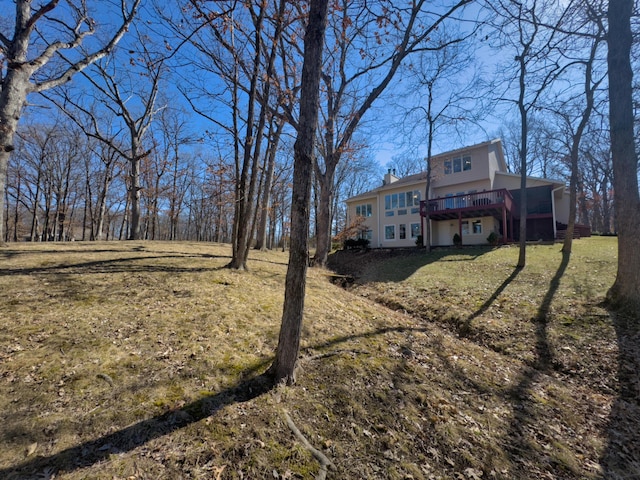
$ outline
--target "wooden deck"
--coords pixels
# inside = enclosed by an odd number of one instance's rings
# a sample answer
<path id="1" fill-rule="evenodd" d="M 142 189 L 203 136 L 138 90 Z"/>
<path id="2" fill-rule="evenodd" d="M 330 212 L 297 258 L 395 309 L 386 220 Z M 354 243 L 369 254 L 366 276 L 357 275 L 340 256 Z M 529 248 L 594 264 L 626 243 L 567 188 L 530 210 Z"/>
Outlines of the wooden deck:
<path id="1" fill-rule="evenodd" d="M 421 215 L 435 221 L 488 216 L 492 216 L 501 220 L 505 211 L 511 213 L 514 205 L 513 197 L 507 189 L 494 190 L 443 197 L 421 202 Z"/>

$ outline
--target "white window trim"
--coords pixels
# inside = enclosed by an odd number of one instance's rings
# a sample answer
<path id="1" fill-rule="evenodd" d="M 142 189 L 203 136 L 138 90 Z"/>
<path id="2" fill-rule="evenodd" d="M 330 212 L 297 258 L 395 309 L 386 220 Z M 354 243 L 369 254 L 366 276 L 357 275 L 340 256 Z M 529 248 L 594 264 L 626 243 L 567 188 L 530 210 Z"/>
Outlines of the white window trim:
<path id="1" fill-rule="evenodd" d="M 384 225 L 384 241 L 388 242 L 392 242 L 397 241 L 397 237 L 398 237 L 395 224 L 387 224 L 389 225 Z M 387 238 L 387 234 L 386 236 L 387 231 L 387 227 L 393 227 L 394 238 L 392 239 Z"/>
<path id="2" fill-rule="evenodd" d="M 409 224 L 410 228 L 409 226 L 411 237 L 409 238 L 413 239 L 417 239 L 418 236 L 421 235 L 421 224 L 417 222 L 413 222 Z M 418 226 L 417 233 L 414 237 L 413 232 L 413 225 L 417 225 Z"/>

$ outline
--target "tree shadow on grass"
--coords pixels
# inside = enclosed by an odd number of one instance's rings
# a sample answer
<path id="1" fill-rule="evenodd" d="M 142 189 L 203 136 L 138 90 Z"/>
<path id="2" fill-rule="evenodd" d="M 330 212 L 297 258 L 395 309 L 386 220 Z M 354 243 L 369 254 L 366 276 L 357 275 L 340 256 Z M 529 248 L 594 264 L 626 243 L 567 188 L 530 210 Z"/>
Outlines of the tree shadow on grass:
<path id="1" fill-rule="evenodd" d="M 195 257 L 200 258 L 229 258 L 231 257 L 208 255 L 172 255 L 158 255 L 138 256 L 81 262 L 77 263 L 64 263 L 48 265 L 39 267 L 19 268 L 0 268 L 0 276 L 67 273 L 71 274 L 92 273 L 105 273 L 166 272 L 176 273 L 187 272 L 200 272 L 220 270 L 225 266 L 197 267 L 182 267 L 171 265 L 153 265 L 133 262 L 142 262 L 150 260 L 179 259 Z"/>
<path id="2" fill-rule="evenodd" d="M 553 352 L 548 337 L 548 312 L 570 260 L 570 253 L 563 253 L 561 262 L 538 309 L 537 314 L 532 320 L 535 324 L 535 335 L 534 358 L 530 363 L 521 373 L 519 381 L 509 392 L 513 405 L 513 418 L 506 436 L 505 444 L 509 445 L 507 451 L 514 465 L 526 465 L 518 460 L 524 458 L 537 458 L 539 454 L 539 448 L 531 434 L 531 429 L 539 428 L 545 419 L 540 418 L 535 411 L 535 403 L 532 398 L 535 386 L 542 376 L 551 372 L 554 362 Z M 532 472 L 522 471 L 518 474 L 526 476 Z M 543 464 L 538 467 L 544 468 Z"/>
<path id="3" fill-rule="evenodd" d="M 241 381 L 237 384 L 214 395 L 204 397 L 183 407 L 152 418 L 141 421 L 94 440 L 88 441 L 46 457 L 38 457 L 13 467 L 0 469 L 0 479 L 17 479 L 36 474 L 46 469 L 53 470 L 58 473 L 74 471 L 94 464 L 107 459 L 111 454 L 128 452 L 149 442 L 213 415 L 225 406 L 249 401 L 271 390 L 273 386 L 272 378 L 260 374 Z"/>
<path id="4" fill-rule="evenodd" d="M 640 328 L 638 324 L 638 313 L 635 318 L 617 313 L 612 313 L 618 346 L 618 380 L 619 386 L 618 397 L 612 406 L 607 429 L 608 439 L 608 444 L 601 460 L 604 478 L 613 480 L 632 479 L 640 479 Z"/>
<path id="5" fill-rule="evenodd" d="M 467 317 L 459 328 L 459 332 L 460 336 L 467 336 L 471 329 L 471 324 L 474 319 L 485 313 L 498 297 L 517 276 L 521 272 L 521 268 L 516 267 L 514 270 L 493 293 L 475 312 Z"/>
<path id="6" fill-rule="evenodd" d="M 180 254 L 173 251 L 164 252 L 156 250 L 150 251 L 143 248 L 133 248 L 134 252 L 149 252 L 145 254 L 126 257 L 104 259 L 81 262 L 62 262 L 35 267 L 0 268 L 0 276 L 58 273 L 124 273 L 146 272 L 194 273 L 227 269 L 227 264 L 216 266 L 210 266 L 188 267 L 176 265 L 160 265 L 139 263 L 146 261 L 192 259 L 231 259 L 230 255 L 200 254 L 188 253 Z M 48 254 L 56 255 L 74 253 L 88 254 L 101 253 L 127 253 L 127 251 L 98 249 L 89 251 L 85 250 L 71 251 L 61 250 L 39 251 L 37 255 Z M 287 261 L 276 261 L 257 258 L 250 258 L 249 263 L 266 263 L 287 266 Z M 32 250 L 25 253 L 33 254 Z M 21 254 L 26 252 L 17 252 Z"/>
<path id="7" fill-rule="evenodd" d="M 111 454 L 129 452 L 153 440 L 172 433 L 194 423 L 214 415 L 220 410 L 227 406 L 252 400 L 272 390 L 274 386 L 272 377 L 265 374 L 256 374 L 272 362 L 273 358 L 266 358 L 239 374 L 240 380 L 237 384 L 212 395 L 206 396 L 182 407 L 136 423 L 96 439 L 88 441 L 46 457 L 37 457 L 14 466 L 0 469 L 0 478 L 10 480 L 29 478 L 46 470 L 58 473 L 71 472 L 107 460 Z M 302 354 L 330 348 L 342 343 L 359 338 L 370 338 L 392 332 L 428 331 L 422 328 L 413 328 L 399 326 L 381 328 L 356 334 L 335 337 L 325 342 L 302 349 Z M 299 361 L 306 360 L 302 356 Z"/>
<path id="8" fill-rule="evenodd" d="M 459 248 L 440 248 L 427 252 L 422 249 L 374 249 L 366 251 L 339 250 L 328 256 L 328 267 L 339 274 L 348 275 L 359 278 L 364 271 L 368 275 L 367 282 L 403 282 L 421 268 L 435 262 L 465 262 L 472 261 L 493 250 L 493 247 L 475 246 Z M 366 267 L 372 263 L 376 264 L 375 271 Z"/>

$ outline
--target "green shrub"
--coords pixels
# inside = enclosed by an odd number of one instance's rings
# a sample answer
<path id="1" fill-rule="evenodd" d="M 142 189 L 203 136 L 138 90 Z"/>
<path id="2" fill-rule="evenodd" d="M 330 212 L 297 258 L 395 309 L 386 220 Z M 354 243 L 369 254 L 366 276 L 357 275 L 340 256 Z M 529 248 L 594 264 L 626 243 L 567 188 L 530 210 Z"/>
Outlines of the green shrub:
<path id="1" fill-rule="evenodd" d="M 368 250 L 370 242 L 367 238 L 361 238 L 359 239 L 347 239 L 344 243 L 344 250 L 355 249 L 359 249 Z"/>

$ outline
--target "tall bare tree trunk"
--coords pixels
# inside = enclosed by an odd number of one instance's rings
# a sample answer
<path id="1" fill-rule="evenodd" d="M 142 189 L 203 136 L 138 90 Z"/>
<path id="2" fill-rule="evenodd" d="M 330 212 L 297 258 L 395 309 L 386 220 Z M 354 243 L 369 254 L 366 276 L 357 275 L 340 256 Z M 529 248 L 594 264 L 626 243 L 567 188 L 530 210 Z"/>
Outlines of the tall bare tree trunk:
<path id="1" fill-rule="evenodd" d="M 9 68 L 4 78 L 0 91 L 0 136 L 0 201 L 4 202 L 6 186 L 8 163 L 10 154 L 14 149 L 13 140 L 26 98 L 29 84 L 29 72 L 24 68 Z M 3 204 L 0 208 L 0 243 L 5 242 L 5 211 Z M 27 45 L 25 45 L 24 54 L 18 60 L 26 61 L 26 53 Z"/>
<path id="2" fill-rule="evenodd" d="M 97 215 L 97 220 L 95 228 L 95 236 L 94 240 L 102 241 L 103 239 L 104 222 L 107 208 L 107 197 L 112 179 L 114 165 L 113 164 L 113 157 L 108 157 L 111 161 L 105 162 L 105 168 L 104 177 L 103 177 L 98 200 Z"/>
<path id="3" fill-rule="evenodd" d="M 84 196 L 85 194 L 83 212 L 82 228 L 81 241 L 85 241 L 87 228 L 91 229 L 90 230 L 89 238 L 91 241 L 95 240 L 95 233 L 94 229 L 95 225 L 92 188 L 91 187 L 91 173 L 89 156 L 87 156 L 87 160 L 85 161 Z"/>
<path id="4" fill-rule="evenodd" d="M 584 91 L 586 104 L 581 116 L 577 129 L 573 135 L 570 155 L 571 163 L 569 217 L 566 234 L 563 245 L 562 252 L 567 253 L 571 253 L 573 236 L 577 210 L 578 168 L 579 152 L 581 140 L 590 118 L 594 107 L 594 97 L 595 91 L 601 83 L 600 81 L 593 83 L 592 79 L 593 71 L 593 66 L 598 48 L 599 40 L 596 39 L 592 45 L 590 51 L 590 56 L 585 65 Z"/>
<path id="5" fill-rule="evenodd" d="M 21 202 L 22 178 L 19 168 L 16 175 L 16 193 L 14 209 L 14 224 L 13 241 L 16 242 L 18 241 L 18 226 L 20 222 L 20 209 L 19 207 Z"/>
<path id="6" fill-rule="evenodd" d="M 609 175 L 605 173 L 602 183 L 602 200 L 603 222 L 603 229 L 602 233 L 611 233 L 611 212 L 609 196 Z"/>
<path id="7" fill-rule="evenodd" d="M 137 149 L 134 149 L 130 161 L 130 185 L 129 198 L 131 209 L 129 234 L 128 237 L 129 240 L 139 240 L 141 231 L 140 226 L 140 218 L 141 214 L 140 205 L 140 193 L 141 189 L 140 178 L 140 159 L 137 153 Z"/>
<path id="8" fill-rule="evenodd" d="M 31 242 L 37 241 L 39 236 L 38 233 L 38 206 L 40 198 L 41 184 L 42 169 L 42 165 L 43 164 L 39 163 L 37 169 L 37 173 L 35 185 L 35 191 L 33 203 L 32 220 L 30 234 Z"/>
<path id="9" fill-rule="evenodd" d="M 526 61 L 526 56 L 529 47 L 525 45 L 525 49 L 518 58 L 520 71 L 519 80 L 520 87 L 518 104 L 521 122 L 521 140 L 520 161 L 520 210 L 519 239 L 519 255 L 517 265 L 518 269 L 526 267 L 526 244 L 527 222 L 527 192 L 526 188 L 527 180 L 527 151 L 528 129 L 528 112 L 525 105 L 526 79 L 527 66 Z"/>
<path id="10" fill-rule="evenodd" d="M 334 195 L 335 183 L 335 173 L 337 166 L 337 160 L 335 160 L 333 155 L 328 155 L 326 161 L 326 166 L 324 174 L 320 173 L 318 167 L 315 170 L 319 187 L 318 198 L 318 213 L 316 219 L 316 226 L 317 230 L 316 241 L 316 252 L 313 259 L 314 265 L 322 267 L 326 266 L 331 245 L 332 203 Z"/>
<path id="11" fill-rule="evenodd" d="M 275 120 L 270 129 L 272 131 L 267 158 L 267 169 L 265 175 L 261 204 L 260 222 L 258 228 L 256 249 L 264 251 L 267 250 L 267 222 L 269 215 L 272 196 L 272 189 L 275 165 L 276 154 L 280 138 L 285 122 L 283 117 Z"/>
<path id="12" fill-rule="evenodd" d="M 434 126 L 435 120 L 432 115 L 433 103 L 433 81 L 428 84 L 427 114 L 428 126 L 427 150 L 426 167 L 426 175 L 425 198 L 426 207 L 425 228 L 423 242 L 426 248 L 426 252 L 429 253 L 432 251 L 431 240 L 431 223 L 429 213 L 429 197 L 431 188 L 432 164 L 432 154 L 434 131 Z"/>
<path id="13" fill-rule="evenodd" d="M 258 83 L 261 72 L 262 29 L 266 6 L 261 4 L 258 15 L 254 18 L 255 36 L 255 47 L 247 105 L 245 133 L 245 140 L 243 145 L 242 164 L 239 176 L 236 177 L 236 208 L 234 218 L 234 231 L 232 253 L 232 259 L 226 267 L 237 270 L 246 270 L 248 256 L 251 240 L 251 222 L 253 214 L 253 201 L 251 189 L 255 184 L 255 180 L 258 174 L 257 169 L 257 158 L 253 156 L 255 144 L 258 153 L 262 138 L 255 133 L 255 111 Z M 240 159 L 237 155 L 236 160 L 237 170 Z M 238 106 L 234 102 L 234 110 Z"/>
<path id="14" fill-rule="evenodd" d="M 609 47 L 608 58 L 611 144 L 614 174 L 613 175 L 615 213 L 618 229 L 618 269 L 615 282 L 606 295 L 613 307 L 625 309 L 633 313 L 638 321 L 640 314 L 640 246 L 640 198 L 637 179 L 638 161 L 634 144 L 634 124 L 632 86 L 633 76 L 630 60 L 632 37 L 630 22 L 634 0 L 610 0 L 608 14 L 609 30 L 608 35 Z"/>
<path id="15" fill-rule="evenodd" d="M 326 27 L 328 7 L 328 0 L 311 0 L 311 4 L 304 42 L 304 55 L 300 103 L 300 116 L 297 137 L 294 147 L 294 166 L 291 220 L 291 235 L 290 256 L 285 285 L 285 296 L 282 321 L 277 350 L 275 359 L 268 372 L 274 377 L 275 382 L 291 384 L 295 382 L 295 371 L 299 350 L 302 326 L 308 262 L 308 237 L 310 217 L 311 176 L 313 171 L 315 138 L 318 121 L 319 99 L 319 88 L 324 42 L 324 32 Z"/>

